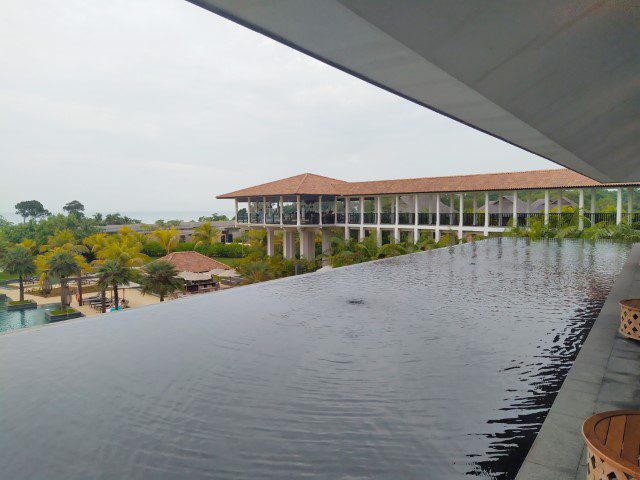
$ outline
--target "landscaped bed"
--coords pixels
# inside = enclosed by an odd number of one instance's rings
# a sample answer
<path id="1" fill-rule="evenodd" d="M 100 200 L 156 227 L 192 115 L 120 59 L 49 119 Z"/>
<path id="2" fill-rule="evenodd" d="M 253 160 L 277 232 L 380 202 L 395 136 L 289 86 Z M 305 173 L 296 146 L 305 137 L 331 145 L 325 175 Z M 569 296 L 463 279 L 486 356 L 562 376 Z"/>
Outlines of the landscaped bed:
<path id="1" fill-rule="evenodd" d="M 51 322 L 68 319 L 77 318 L 84 316 L 81 312 L 72 308 L 67 308 L 65 309 L 61 309 L 49 310 L 45 312 L 45 317 Z"/>
<path id="2" fill-rule="evenodd" d="M 18 310 L 22 310 L 33 309 L 37 308 L 37 303 L 32 300 L 24 300 L 22 301 L 9 301 L 6 306 L 6 309 L 10 311 Z"/>

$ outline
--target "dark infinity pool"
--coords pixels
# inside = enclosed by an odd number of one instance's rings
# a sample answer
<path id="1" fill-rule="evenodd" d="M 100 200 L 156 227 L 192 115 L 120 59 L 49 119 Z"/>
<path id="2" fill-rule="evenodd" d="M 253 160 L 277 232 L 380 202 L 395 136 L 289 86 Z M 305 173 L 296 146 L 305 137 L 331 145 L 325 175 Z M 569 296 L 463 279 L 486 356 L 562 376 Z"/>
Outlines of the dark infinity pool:
<path id="1" fill-rule="evenodd" d="M 374 479 L 513 478 L 629 250 L 619 244 L 493 239 L 487 241 L 226 291 L 139 309 L 0 336 L 0 469 L 4 478 L 174 478 L 261 479 L 265 478 Z"/>

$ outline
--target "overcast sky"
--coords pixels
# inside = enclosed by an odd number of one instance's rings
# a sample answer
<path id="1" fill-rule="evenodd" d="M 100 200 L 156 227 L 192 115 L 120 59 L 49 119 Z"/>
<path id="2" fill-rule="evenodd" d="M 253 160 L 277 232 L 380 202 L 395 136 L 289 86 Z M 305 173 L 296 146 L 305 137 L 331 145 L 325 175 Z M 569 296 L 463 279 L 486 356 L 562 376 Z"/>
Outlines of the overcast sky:
<path id="1" fill-rule="evenodd" d="M 0 7 L 0 211 L 10 211 L 19 200 L 38 199 L 54 212 L 69 200 L 78 199 L 91 211 L 138 211 L 231 210 L 230 201 L 216 201 L 214 195 L 307 171 L 348 180 L 364 180 L 551 168 L 555 165 L 367 84 L 183 0 L 1 0 Z"/>

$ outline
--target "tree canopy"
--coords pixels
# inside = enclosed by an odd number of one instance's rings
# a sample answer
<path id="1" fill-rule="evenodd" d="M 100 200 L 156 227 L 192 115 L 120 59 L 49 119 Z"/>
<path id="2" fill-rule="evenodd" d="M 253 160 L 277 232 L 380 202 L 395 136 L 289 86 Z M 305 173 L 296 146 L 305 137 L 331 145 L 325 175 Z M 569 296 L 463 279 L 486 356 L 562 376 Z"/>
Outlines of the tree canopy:
<path id="1" fill-rule="evenodd" d="M 49 211 L 45 209 L 41 202 L 34 200 L 30 200 L 26 201 L 21 201 L 15 205 L 16 214 L 21 216 L 23 219 L 25 223 L 27 218 L 37 219 L 43 217 L 51 215 Z"/>
<path id="2" fill-rule="evenodd" d="M 78 217 L 84 217 L 84 212 L 85 208 L 83 204 L 76 200 L 72 200 L 62 207 L 65 212 L 69 215 L 74 215 Z"/>

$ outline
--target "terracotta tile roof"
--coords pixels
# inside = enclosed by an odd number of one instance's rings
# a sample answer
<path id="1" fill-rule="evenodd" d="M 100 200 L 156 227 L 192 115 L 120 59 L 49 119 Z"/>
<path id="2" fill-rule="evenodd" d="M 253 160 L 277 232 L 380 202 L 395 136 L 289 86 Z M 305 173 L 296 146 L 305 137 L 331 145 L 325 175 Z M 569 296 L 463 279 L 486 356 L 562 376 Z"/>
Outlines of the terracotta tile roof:
<path id="1" fill-rule="evenodd" d="M 219 196 L 216 198 L 232 198 L 248 196 L 292 195 L 316 195 L 325 194 L 330 191 L 339 186 L 348 183 L 344 181 L 319 175 L 308 173 L 303 174 L 243 189 Z"/>
<path id="2" fill-rule="evenodd" d="M 231 267 L 204 255 L 194 251 L 186 251 L 184 252 L 173 252 L 157 260 L 166 261 L 175 265 L 178 271 L 182 272 L 186 271 L 195 273 L 208 272 L 215 269 L 231 270 Z"/>
<path id="3" fill-rule="evenodd" d="M 316 195 L 322 194 L 339 196 L 415 193 L 431 193 L 515 190 L 549 189 L 605 186 L 640 185 L 640 183 L 610 184 L 603 184 L 569 169 L 550 169 L 519 172 L 468 175 L 357 182 L 347 182 L 311 174 L 305 174 L 244 189 L 218 196 L 219 199 L 253 196 L 270 196 L 303 194 Z"/>

